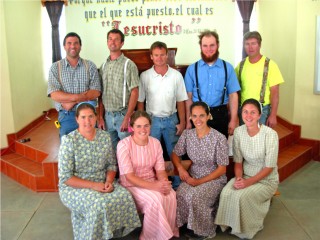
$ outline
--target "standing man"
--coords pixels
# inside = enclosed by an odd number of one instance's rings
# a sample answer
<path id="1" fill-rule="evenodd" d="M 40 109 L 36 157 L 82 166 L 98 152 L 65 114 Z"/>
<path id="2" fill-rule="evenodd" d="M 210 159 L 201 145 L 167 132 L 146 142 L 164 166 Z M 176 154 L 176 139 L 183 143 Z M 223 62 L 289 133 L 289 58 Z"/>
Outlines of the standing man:
<path id="1" fill-rule="evenodd" d="M 111 29 L 107 35 L 107 46 L 110 51 L 110 55 L 104 64 L 103 63 L 100 69 L 100 76 L 102 80 L 102 99 L 99 97 L 99 128 L 106 130 L 110 133 L 115 152 L 119 140 L 129 136 L 128 127 L 130 117 L 136 106 L 139 92 L 138 91 L 139 79 L 138 70 L 134 62 L 125 57 L 121 51 L 121 49 L 124 44 L 124 35 L 119 29 Z"/>
<path id="2" fill-rule="evenodd" d="M 60 138 L 65 135 L 78 128 L 78 125 L 75 118 L 75 112 L 76 104 L 80 102 L 92 100 L 96 106 L 96 100 L 100 95 L 101 91 L 101 87 L 97 68 L 93 62 L 80 58 L 79 54 L 81 50 L 82 45 L 80 36 L 74 32 L 70 32 L 65 37 L 63 41 L 64 48 L 66 52 L 66 58 L 56 62 L 51 67 L 49 73 L 48 88 L 47 93 L 55 102 L 55 106 L 59 114 L 58 116 L 58 120 L 60 124 Z"/>
<path id="3" fill-rule="evenodd" d="M 228 138 L 228 135 L 232 135 L 234 130 L 238 123 L 237 110 L 238 112 L 238 97 L 237 92 L 240 88 L 235 72 L 231 64 L 219 58 L 219 37 L 216 32 L 207 30 L 203 32 L 199 35 L 199 41 L 202 59 L 188 67 L 185 78 L 186 89 L 188 94 L 188 100 L 186 101 L 187 115 L 187 129 L 191 128 L 191 122 L 189 121 L 190 113 L 189 109 L 192 103 L 196 101 L 202 101 L 207 103 L 210 108 L 210 112 L 213 118 L 214 119 L 208 121 L 208 125 L 222 133 Z M 230 114 L 230 122 L 229 120 L 227 103 L 229 104 Z"/>
<path id="4" fill-rule="evenodd" d="M 279 101 L 279 84 L 283 83 L 284 81 L 280 71 L 276 63 L 264 56 L 260 52 L 262 39 L 260 34 L 256 31 L 245 33 L 243 40 L 245 51 L 248 56 L 240 62 L 236 68 L 236 72 L 241 86 L 241 105 L 246 99 L 253 98 L 259 101 L 262 106 L 262 114 L 259 122 L 273 128 L 277 123 L 277 112 Z M 239 121 L 243 123 L 241 117 Z"/>
<path id="5" fill-rule="evenodd" d="M 167 152 L 170 157 L 174 147 L 177 142 L 179 137 L 185 128 L 185 102 L 187 99 L 187 95 L 183 78 L 180 72 L 172 68 L 167 64 L 168 54 L 167 44 L 157 41 L 152 44 L 150 50 L 151 58 L 154 64 L 153 67 L 142 73 L 140 79 L 138 106 L 138 110 L 144 110 L 144 102 L 146 99 L 146 112 L 150 115 L 152 120 L 151 131 L 151 135 L 159 140 L 163 137 Z M 175 190 L 180 185 L 180 180 L 178 176 L 174 176 L 172 185 Z"/>

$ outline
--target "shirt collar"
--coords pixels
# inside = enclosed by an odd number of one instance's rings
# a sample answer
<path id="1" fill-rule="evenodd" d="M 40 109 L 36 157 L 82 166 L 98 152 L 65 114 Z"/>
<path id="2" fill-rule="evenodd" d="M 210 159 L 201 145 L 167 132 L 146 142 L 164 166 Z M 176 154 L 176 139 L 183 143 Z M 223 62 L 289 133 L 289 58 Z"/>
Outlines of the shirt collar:
<path id="1" fill-rule="evenodd" d="M 223 65 L 222 61 L 219 57 L 214 64 L 210 66 L 205 62 L 204 63 L 203 59 L 201 59 L 199 60 L 199 64 L 202 68 L 202 66 L 215 67 L 215 66 L 220 67 L 221 67 L 222 69 Z"/>
<path id="2" fill-rule="evenodd" d="M 152 73 L 153 77 L 155 77 L 159 75 L 161 76 L 161 74 L 157 73 L 154 68 L 154 64 L 152 67 Z M 168 67 L 167 72 L 161 77 L 164 77 L 168 75 L 170 68 L 171 67 L 167 64 Z"/>
<path id="3" fill-rule="evenodd" d="M 114 61 L 122 61 L 124 59 L 124 55 L 122 52 L 121 54 L 117 59 L 113 60 L 111 60 L 110 55 L 107 59 L 107 62 Z"/>
<path id="4" fill-rule="evenodd" d="M 83 60 L 80 56 L 79 58 L 76 66 L 80 66 L 83 65 Z M 68 62 L 67 58 L 64 59 L 66 67 L 71 67 L 70 63 Z"/>

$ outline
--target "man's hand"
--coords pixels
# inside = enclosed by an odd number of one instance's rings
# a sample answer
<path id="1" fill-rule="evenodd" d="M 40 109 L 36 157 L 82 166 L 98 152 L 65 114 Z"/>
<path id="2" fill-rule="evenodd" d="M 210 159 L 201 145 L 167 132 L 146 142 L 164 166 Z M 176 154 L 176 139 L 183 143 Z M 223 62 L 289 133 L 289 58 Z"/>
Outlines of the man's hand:
<path id="1" fill-rule="evenodd" d="M 267 120 L 266 123 L 266 125 L 272 128 L 274 128 L 277 124 L 277 117 L 275 116 L 270 115 Z"/>
<path id="2" fill-rule="evenodd" d="M 177 128 L 176 135 L 179 135 L 180 136 L 184 130 L 185 128 L 185 123 L 179 123 L 181 124 L 177 124 L 176 127 Z"/>
<path id="3" fill-rule="evenodd" d="M 123 132 L 127 132 L 128 130 L 129 121 L 129 117 L 125 116 L 123 121 L 120 127 L 120 131 Z"/>
<path id="4" fill-rule="evenodd" d="M 68 111 L 72 109 L 76 104 L 75 102 L 69 102 L 67 103 L 61 103 L 62 108 Z"/>
<path id="5" fill-rule="evenodd" d="M 104 121 L 103 117 L 100 117 L 98 121 L 98 128 L 102 129 L 103 130 L 107 130 L 105 125 L 105 121 Z"/>
<path id="6" fill-rule="evenodd" d="M 235 120 L 230 120 L 229 124 L 228 125 L 228 133 L 229 135 L 233 135 L 234 131 L 234 129 L 235 129 L 237 125 L 237 121 Z"/>
<path id="7" fill-rule="evenodd" d="M 191 121 L 189 119 L 186 123 L 186 129 L 191 129 L 192 127 Z"/>

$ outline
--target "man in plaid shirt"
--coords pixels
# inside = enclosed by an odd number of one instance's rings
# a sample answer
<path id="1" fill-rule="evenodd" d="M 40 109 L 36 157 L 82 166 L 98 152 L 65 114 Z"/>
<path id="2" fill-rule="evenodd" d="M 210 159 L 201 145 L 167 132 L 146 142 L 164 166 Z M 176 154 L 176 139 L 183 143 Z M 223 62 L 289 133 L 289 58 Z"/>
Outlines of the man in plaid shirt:
<path id="1" fill-rule="evenodd" d="M 138 91 L 139 80 L 138 69 L 134 62 L 125 57 L 121 51 L 121 49 L 124 43 L 124 35 L 119 29 L 111 29 L 107 35 L 107 44 L 110 54 L 105 63 L 102 64 L 99 71 L 102 83 L 102 98 L 99 98 L 99 128 L 107 130 L 110 134 L 115 152 L 119 140 L 129 136 L 128 128 L 130 117 L 136 106 L 139 92 Z"/>
<path id="2" fill-rule="evenodd" d="M 49 73 L 48 88 L 47 93 L 55 102 L 55 106 L 59 114 L 58 119 L 60 126 L 60 138 L 65 135 L 78 128 L 78 125 L 75 118 L 76 105 L 80 102 L 92 100 L 94 105 L 96 103 L 96 99 L 100 96 L 101 90 L 101 86 L 98 72 L 95 64 L 88 60 L 82 59 L 79 55 L 81 48 L 81 39 L 79 35 L 73 32 L 69 32 L 65 37 L 63 43 L 66 54 L 66 58 L 63 59 L 52 64 Z"/>

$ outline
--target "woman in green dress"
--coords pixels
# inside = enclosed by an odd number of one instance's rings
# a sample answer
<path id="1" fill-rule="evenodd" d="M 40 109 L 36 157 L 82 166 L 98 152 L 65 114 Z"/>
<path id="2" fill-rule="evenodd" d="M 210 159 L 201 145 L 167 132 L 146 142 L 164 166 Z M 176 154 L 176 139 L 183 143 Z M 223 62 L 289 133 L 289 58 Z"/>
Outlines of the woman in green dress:
<path id="1" fill-rule="evenodd" d="M 245 124 L 235 129 L 234 133 L 233 148 L 233 158 L 234 164 L 235 178 L 231 179 L 221 192 L 218 211 L 215 222 L 216 224 L 220 225 L 223 231 L 231 226 L 231 233 L 241 238 L 252 239 L 257 232 L 263 229 L 263 221 L 269 209 L 270 204 L 270 200 L 276 191 L 279 182 L 277 169 L 278 147 L 278 135 L 274 130 L 264 125 L 259 125 L 259 119 L 261 115 L 261 105 L 256 99 L 247 99 L 242 106 L 242 117 Z"/>
<path id="2" fill-rule="evenodd" d="M 58 168 L 59 178 L 59 192 L 61 200 L 65 206 L 71 210 L 74 239 L 110 239 L 114 237 L 121 237 L 126 235 L 136 228 L 140 226 L 140 220 L 134 202 L 130 193 L 115 181 L 115 177 L 117 169 L 117 164 L 110 137 L 108 133 L 95 127 L 97 119 L 95 109 L 90 103 L 85 102 L 78 104 L 76 111 L 76 120 L 80 128 L 62 137 L 62 142 L 60 147 Z"/>

